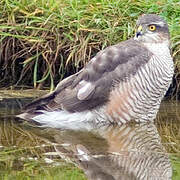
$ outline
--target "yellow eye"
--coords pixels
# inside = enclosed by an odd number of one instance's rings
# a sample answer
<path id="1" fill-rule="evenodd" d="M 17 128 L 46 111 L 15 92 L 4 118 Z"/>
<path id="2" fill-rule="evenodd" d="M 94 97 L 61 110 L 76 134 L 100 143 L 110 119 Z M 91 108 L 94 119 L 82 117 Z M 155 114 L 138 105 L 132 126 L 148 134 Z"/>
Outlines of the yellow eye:
<path id="1" fill-rule="evenodd" d="M 156 26 L 154 25 L 150 25 L 149 28 L 150 31 L 155 31 L 156 30 Z"/>

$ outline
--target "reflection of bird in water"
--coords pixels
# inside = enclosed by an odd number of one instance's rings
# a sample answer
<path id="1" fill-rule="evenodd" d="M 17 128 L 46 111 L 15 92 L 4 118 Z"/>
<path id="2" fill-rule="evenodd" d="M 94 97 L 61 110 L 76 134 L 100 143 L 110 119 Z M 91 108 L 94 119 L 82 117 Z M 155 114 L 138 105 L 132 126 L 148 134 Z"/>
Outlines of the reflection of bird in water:
<path id="1" fill-rule="evenodd" d="M 161 140 L 157 130 L 154 124 L 152 123 L 147 124 L 146 123 L 133 125 L 125 124 L 120 127 L 116 126 L 102 127 L 95 129 L 91 129 L 92 135 L 92 143 L 91 145 L 90 135 L 87 141 L 83 140 L 86 135 L 87 131 L 80 131 L 81 136 L 78 136 L 76 131 L 73 135 L 72 131 L 68 139 L 68 131 L 65 135 L 67 139 L 66 138 L 65 142 L 76 146 L 75 151 L 73 148 L 74 154 L 75 152 L 76 161 L 83 170 L 89 179 L 94 180 L 161 180 L 167 180 L 171 179 L 172 175 L 172 169 L 169 157 L 161 143 Z M 56 138 L 56 142 L 62 141 L 62 137 L 59 130 L 59 137 L 57 130 Z M 95 143 L 94 135 L 96 135 L 98 140 L 101 136 L 106 141 L 100 140 L 102 141 L 97 140 Z M 80 143 L 77 146 L 76 143 Z M 72 151 L 71 147 L 69 151 Z M 74 137 L 73 139 L 70 137 Z"/>
<path id="2" fill-rule="evenodd" d="M 142 121 L 154 120 L 161 101 L 170 84 L 173 74 L 173 63 L 169 48 L 169 32 L 167 23 L 159 16 L 152 14 L 140 16 L 137 22 L 138 27 L 135 37 L 131 39 L 109 47 L 99 52 L 82 70 L 59 83 L 55 91 L 35 101 L 26 107 L 24 113 L 18 116 L 24 119 L 30 119 L 45 125 L 47 126 L 56 127 L 60 123 L 79 120 L 80 121 L 90 121 L 96 119 L 98 122 L 108 118 L 110 122 L 125 123 L 131 120 Z"/>

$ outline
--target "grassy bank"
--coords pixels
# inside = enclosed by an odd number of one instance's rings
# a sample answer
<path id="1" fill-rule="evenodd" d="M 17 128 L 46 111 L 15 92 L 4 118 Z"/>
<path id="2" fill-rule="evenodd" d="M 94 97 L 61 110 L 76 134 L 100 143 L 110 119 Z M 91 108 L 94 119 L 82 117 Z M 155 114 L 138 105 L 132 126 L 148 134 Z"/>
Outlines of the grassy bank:
<path id="1" fill-rule="evenodd" d="M 135 21 L 140 14 L 147 13 L 156 13 L 162 15 L 168 22 L 171 34 L 173 54 L 177 69 L 176 75 L 179 76 L 180 68 L 179 42 L 180 38 L 179 19 L 180 15 L 179 0 L 173 0 L 169 1 L 165 0 L 158 1 L 150 0 L 144 1 L 140 0 L 136 1 L 118 0 L 120 1 L 108 0 L 43 0 L 0 0 L 0 62 L 1 68 L 0 72 L 1 86 L 31 85 L 38 88 L 47 86 L 53 89 L 55 84 L 61 79 L 77 71 L 94 55 L 100 50 L 107 46 L 127 39 L 133 36 Z"/>

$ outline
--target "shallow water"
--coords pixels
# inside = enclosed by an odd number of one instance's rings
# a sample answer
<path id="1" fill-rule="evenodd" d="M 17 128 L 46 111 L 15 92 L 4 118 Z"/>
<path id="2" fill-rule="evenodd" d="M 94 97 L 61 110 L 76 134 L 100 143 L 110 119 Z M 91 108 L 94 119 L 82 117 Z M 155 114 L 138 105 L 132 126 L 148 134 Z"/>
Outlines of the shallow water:
<path id="1" fill-rule="evenodd" d="M 80 126 L 77 122 L 78 130 L 68 129 L 41 128 L 34 125 L 18 121 L 14 117 L 14 115 L 19 113 L 21 108 L 26 104 L 32 100 L 32 98 L 8 98 L 0 100 L 0 172 L 7 168 L 9 173 L 16 171 L 23 171 L 24 167 L 24 163 L 26 159 L 33 159 L 38 160 L 43 158 L 46 163 L 52 163 L 52 167 L 56 164 L 58 167 L 58 160 L 61 159 L 75 164 L 82 169 L 89 179 L 100 179 L 104 180 L 119 179 L 125 180 L 140 179 L 156 179 L 160 180 L 171 179 L 172 174 L 173 172 L 173 179 L 180 179 L 180 125 L 180 104 L 172 101 L 164 101 L 161 106 L 159 113 L 154 123 L 134 124 L 128 124 L 120 126 L 115 126 L 111 125 L 107 126 L 99 124 L 84 124 Z"/>

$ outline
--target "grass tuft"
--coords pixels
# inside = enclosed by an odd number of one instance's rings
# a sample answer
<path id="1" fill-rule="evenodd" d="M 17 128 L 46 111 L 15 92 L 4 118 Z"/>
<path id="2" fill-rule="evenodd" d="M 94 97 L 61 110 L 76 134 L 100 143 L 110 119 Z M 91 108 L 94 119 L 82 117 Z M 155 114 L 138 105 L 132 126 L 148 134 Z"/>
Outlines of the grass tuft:
<path id="1" fill-rule="evenodd" d="M 152 0 L 144 1 L 140 0 L 136 1 L 130 0 L 131 1 L 123 0 L 119 1 L 109 0 L 94 0 L 90 1 L 86 0 L 46 0 L 42 1 L 32 0 L 0 0 L 0 60 L 1 70 L 0 74 L 1 82 L 1 86 L 15 86 L 24 84 L 33 86 L 37 88 L 49 85 L 52 90 L 55 84 L 61 79 L 77 71 L 89 61 L 91 57 L 95 55 L 100 50 L 109 45 L 114 44 L 132 37 L 135 25 L 135 21 L 140 14 L 147 13 L 154 13 L 159 14 L 165 18 L 168 22 L 170 29 L 172 41 L 172 48 L 176 66 L 176 78 L 179 83 L 180 71 L 180 55 L 179 51 L 180 47 L 180 39 L 179 20 L 180 14 L 179 1 L 175 0 L 167 1 L 168 0 L 156 1 Z"/>

